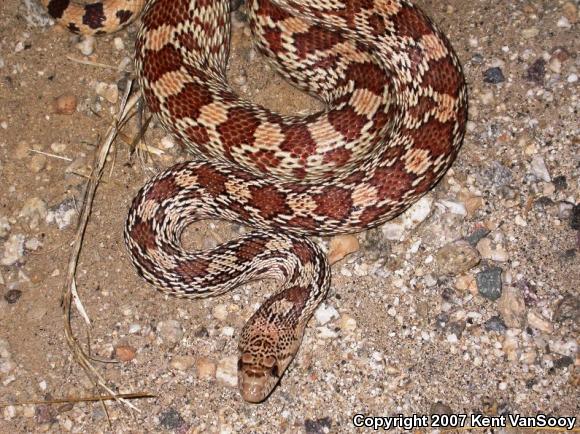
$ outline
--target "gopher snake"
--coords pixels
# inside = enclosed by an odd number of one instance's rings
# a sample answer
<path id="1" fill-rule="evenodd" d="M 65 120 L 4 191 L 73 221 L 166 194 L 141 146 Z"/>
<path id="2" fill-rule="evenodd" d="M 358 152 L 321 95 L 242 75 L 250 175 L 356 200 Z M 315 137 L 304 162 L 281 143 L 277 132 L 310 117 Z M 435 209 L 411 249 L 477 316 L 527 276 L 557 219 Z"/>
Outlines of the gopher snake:
<path id="1" fill-rule="evenodd" d="M 467 113 L 467 94 L 460 64 L 447 39 L 418 8 L 404 0 L 251 0 L 247 8 L 251 29 L 258 49 L 295 85 L 321 98 L 327 109 L 308 116 L 283 116 L 237 97 L 225 80 L 230 33 L 230 0 L 152 0 L 146 5 L 136 45 L 136 69 L 148 107 L 171 133 L 196 154 L 197 160 L 172 167 L 148 182 L 133 201 L 125 228 L 125 238 L 132 260 L 140 274 L 159 289 L 179 297 L 199 298 L 220 294 L 251 280 L 271 278 L 282 280 L 282 289 L 264 303 L 246 324 L 241 335 L 238 369 L 240 390 L 245 400 L 259 403 L 269 395 L 298 350 L 307 321 L 326 294 L 330 283 L 329 265 L 323 251 L 305 235 L 327 235 L 360 231 L 384 222 L 402 212 L 438 181 L 454 160 L 463 139 Z M 119 0 L 84 8 L 70 4 L 68 0 L 43 0 L 51 14 L 72 31 L 87 33 L 109 32 L 131 21 L 144 1 Z M 191 222 L 209 218 L 242 222 L 256 228 L 255 232 L 207 251 L 185 252 L 180 243 L 180 233 Z"/>

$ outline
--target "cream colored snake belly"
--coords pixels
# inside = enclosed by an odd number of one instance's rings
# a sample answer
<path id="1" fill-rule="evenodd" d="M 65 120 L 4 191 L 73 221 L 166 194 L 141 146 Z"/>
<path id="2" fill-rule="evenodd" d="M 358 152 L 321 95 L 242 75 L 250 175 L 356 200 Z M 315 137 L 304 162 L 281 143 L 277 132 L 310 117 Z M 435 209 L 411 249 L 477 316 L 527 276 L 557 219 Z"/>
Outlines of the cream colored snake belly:
<path id="1" fill-rule="evenodd" d="M 330 268 L 323 250 L 305 236 L 329 235 L 361 231 L 393 218 L 431 188 L 451 165 L 462 143 L 467 115 L 467 93 L 460 64 L 448 40 L 421 10 L 405 0 L 250 0 L 246 10 L 257 47 L 290 82 L 322 99 L 326 109 L 308 116 L 283 116 L 238 97 L 225 80 L 230 36 L 230 0 L 152 0 L 146 5 L 136 46 L 136 70 L 147 105 L 168 131 L 194 152 L 196 160 L 171 167 L 147 183 L 133 201 L 125 227 L 125 239 L 132 260 L 141 276 L 160 290 L 179 297 L 198 298 L 221 294 L 254 279 L 276 278 L 282 286 L 245 324 L 239 344 L 239 388 L 245 400 L 259 403 L 271 393 L 298 350 L 307 322 L 330 286 Z M 126 24 L 136 15 L 143 1 L 118 0 L 81 7 L 64 0 L 43 0 L 51 14 L 72 31 L 87 33 L 110 32 Z M 201 219 L 219 219 L 240 222 L 256 228 L 254 232 L 207 251 L 185 251 L 179 239 L 184 227 Z"/>

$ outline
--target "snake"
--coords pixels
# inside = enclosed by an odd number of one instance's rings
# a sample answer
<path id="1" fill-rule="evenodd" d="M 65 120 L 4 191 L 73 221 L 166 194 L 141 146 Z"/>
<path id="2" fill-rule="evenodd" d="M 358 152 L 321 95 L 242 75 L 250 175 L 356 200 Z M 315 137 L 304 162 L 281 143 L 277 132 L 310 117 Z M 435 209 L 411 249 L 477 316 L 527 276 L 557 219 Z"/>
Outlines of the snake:
<path id="1" fill-rule="evenodd" d="M 466 84 L 461 64 L 448 39 L 419 7 L 406 0 L 248 0 L 245 9 L 256 49 L 292 85 L 318 98 L 325 107 L 314 114 L 283 115 L 239 96 L 227 82 L 226 73 L 230 42 L 230 0 L 106 0 L 84 5 L 65 0 L 41 0 L 56 21 L 75 33 L 94 34 L 109 33 L 127 25 L 143 12 L 135 46 L 135 69 L 146 104 L 167 131 L 193 154 L 193 160 L 177 164 L 155 176 L 136 194 L 128 213 L 123 235 L 136 272 L 157 289 L 177 297 L 196 299 L 219 295 L 255 280 L 276 280 L 276 290 L 246 322 L 239 337 L 238 386 L 244 401 L 258 403 L 269 397 L 300 348 L 306 325 L 329 291 L 331 270 L 324 248 L 309 238 L 360 232 L 379 225 L 403 212 L 436 184 L 456 158 L 464 137 L 468 102 Z M 181 244 L 181 234 L 190 223 L 211 218 L 249 225 L 253 231 L 209 250 L 187 250 Z"/>

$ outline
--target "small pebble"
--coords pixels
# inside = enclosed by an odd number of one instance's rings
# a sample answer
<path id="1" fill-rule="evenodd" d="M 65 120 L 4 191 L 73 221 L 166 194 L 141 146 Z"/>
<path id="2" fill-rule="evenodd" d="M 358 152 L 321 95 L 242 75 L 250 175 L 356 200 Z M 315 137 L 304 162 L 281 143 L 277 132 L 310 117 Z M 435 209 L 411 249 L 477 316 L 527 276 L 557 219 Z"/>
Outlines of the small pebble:
<path id="1" fill-rule="evenodd" d="M 562 201 L 558 203 L 558 217 L 563 220 L 567 220 L 569 221 L 573 214 L 574 210 L 574 205 L 571 203 L 564 201 Z"/>
<path id="2" fill-rule="evenodd" d="M 544 160 L 541 156 L 537 155 L 533 157 L 531 164 L 531 170 L 533 175 L 540 180 L 547 182 L 551 182 L 551 177 L 548 170 Z"/>
<path id="3" fill-rule="evenodd" d="M 9 343 L 6 339 L 0 338 L 0 359 L 3 360 L 10 360 L 12 356 L 11 356 Z M 4 373 L 8 373 L 10 371 L 8 370 L 1 369 L 0 372 Z"/>
<path id="4" fill-rule="evenodd" d="M 64 229 L 70 225 L 77 214 L 74 200 L 65 200 L 60 204 L 55 207 L 51 208 L 47 214 L 45 221 L 49 224 L 56 223 L 60 230 Z"/>
<path id="5" fill-rule="evenodd" d="M 318 324 L 323 325 L 327 324 L 331 320 L 339 317 L 337 310 L 333 307 L 323 302 L 317 309 L 314 314 L 315 317 Z"/>
<path id="6" fill-rule="evenodd" d="M 159 335 L 163 341 L 173 346 L 180 342 L 183 336 L 183 331 L 179 322 L 175 320 L 166 320 L 158 323 L 157 328 Z"/>
<path id="7" fill-rule="evenodd" d="M 168 430 L 175 430 L 181 427 L 186 423 L 178 411 L 171 407 L 170 409 L 160 414 L 159 419 L 159 424 L 163 427 Z"/>
<path id="8" fill-rule="evenodd" d="M 23 261 L 25 236 L 21 234 L 12 234 L 4 243 L 4 250 L 2 258 L 0 260 L 0 264 L 6 266 L 10 266 Z"/>
<path id="9" fill-rule="evenodd" d="M 445 330 L 458 338 L 458 339 L 461 338 L 464 331 L 466 327 L 466 322 L 462 320 L 460 321 L 452 321 L 447 324 L 445 328 Z"/>
<path id="10" fill-rule="evenodd" d="M 449 415 L 453 414 L 453 412 L 450 406 L 440 401 L 436 401 L 438 402 L 432 404 L 429 411 L 429 414 L 434 415 Z"/>
<path id="11" fill-rule="evenodd" d="M 10 221 L 9 223 L 8 218 L 0 216 L 0 238 L 6 238 L 11 228 Z"/>
<path id="12" fill-rule="evenodd" d="M 27 418 L 32 418 L 35 416 L 36 410 L 35 412 L 35 407 L 32 405 L 25 405 L 23 408 L 23 416 Z"/>
<path id="13" fill-rule="evenodd" d="M 545 333 L 550 334 L 553 332 L 553 326 L 551 322 L 544 318 L 539 314 L 533 311 L 529 311 L 527 315 L 527 321 L 529 326 Z"/>
<path id="14" fill-rule="evenodd" d="M 493 91 L 489 90 L 490 91 L 483 92 L 480 96 L 481 103 L 484 105 L 490 105 L 494 103 L 495 99 Z"/>
<path id="15" fill-rule="evenodd" d="M 519 358 L 519 361 L 523 364 L 527 365 L 531 365 L 535 364 L 537 357 L 537 353 L 535 349 L 531 348 L 528 348 L 523 351 L 522 352 Z"/>
<path id="16" fill-rule="evenodd" d="M 526 319 L 526 307 L 524 298 L 521 291 L 517 288 L 508 285 L 503 292 L 501 297 L 498 302 L 497 307 L 501 317 L 507 326 L 511 328 L 522 329 L 525 327 Z"/>
<path id="17" fill-rule="evenodd" d="M 549 348 L 551 352 L 564 356 L 575 357 L 578 350 L 578 343 L 576 338 L 573 338 L 566 341 L 561 339 L 554 340 L 550 340 L 549 344 Z"/>
<path id="18" fill-rule="evenodd" d="M 499 162 L 495 160 L 491 162 L 491 165 L 484 170 L 480 177 L 480 182 L 485 185 L 491 185 L 497 188 L 504 186 L 512 185 L 511 184 L 513 180 L 513 175 L 511 169 L 510 169 Z"/>
<path id="19" fill-rule="evenodd" d="M 570 29 L 571 27 L 571 25 L 568 19 L 569 18 L 564 17 L 560 17 L 557 22 L 557 27 L 561 28 Z"/>
<path id="20" fill-rule="evenodd" d="M 564 356 L 554 361 L 554 368 L 556 369 L 560 369 L 565 368 L 574 364 L 574 360 L 570 357 L 568 356 Z"/>
<path id="21" fill-rule="evenodd" d="M 580 202 L 573 207 L 573 208 L 570 215 L 570 227 L 575 230 L 580 230 Z"/>
<path id="22" fill-rule="evenodd" d="M 465 216 L 467 215 L 467 211 L 464 204 L 460 202 L 448 200 L 441 200 L 437 202 L 441 205 L 442 205 L 452 213 L 458 215 Z"/>
<path id="23" fill-rule="evenodd" d="M 221 335 L 231 337 L 235 334 L 235 329 L 232 327 L 226 326 L 221 329 Z"/>
<path id="24" fill-rule="evenodd" d="M 538 199 L 534 201 L 534 209 L 538 210 L 539 211 L 543 211 L 553 206 L 555 204 L 554 203 L 549 197 L 543 196 L 538 198 Z M 548 185 L 550 184 L 545 184 Z"/>
<path id="25" fill-rule="evenodd" d="M 480 53 L 474 53 L 472 57 L 471 58 L 471 62 L 477 65 L 479 65 L 483 63 L 484 62 L 484 58 L 482 54 Z M 471 38 L 473 39 L 470 39 L 470 45 L 471 45 L 477 48 L 479 40 Z"/>
<path id="26" fill-rule="evenodd" d="M 216 364 L 211 359 L 204 357 L 199 357 L 196 362 L 196 368 L 197 378 L 207 380 L 215 378 L 216 374 Z"/>
<path id="27" fill-rule="evenodd" d="M 497 262 L 504 262 L 508 261 L 509 257 L 507 252 L 504 247 L 500 244 L 495 244 L 488 238 L 482 238 L 477 244 L 477 250 L 481 256 L 486 259 L 490 259 Z"/>
<path id="28" fill-rule="evenodd" d="M 489 229 L 483 227 L 479 227 L 472 232 L 466 238 L 465 236 L 465 241 L 466 241 L 471 245 L 475 247 L 481 239 L 485 238 L 490 232 Z"/>
<path id="29" fill-rule="evenodd" d="M 8 421 L 9 420 L 13 419 L 16 415 L 16 410 L 15 406 L 11 405 L 7 405 L 9 406 L 4 407 L 3 412 L 4 419 Z"/>
<path id="30" fill-rule="evenodd" d="M 477 288 L 474 276 L 471 274 L 464 274 L 456 277 L 455 282 L 455 288 L 461 291 L 468 291 L 476 296 L 477 292 Z"/>
<path id="31" fill-rule="evenodd" d="M 4 296 L 4 299 L 10 304 L 15 304 L 20 298 L 22 294 L 22 291 L 15 289 L 11 289 L 13 290 L 9 290 Z"/>
<path id="32" fill-rule="evenodd" d="M 546 71 L 546 62 L 543 58 L 539 58 L 527 69 L 526 74 L 526 80 L 533 82 L 537 84 L 542 85 L 543 84 Z"/>
<path id="33" fill-rule="evenodd" d="M 536 27 L 530 27 L 532 28 L 527 28 L 522 30 L 522 35 L 525 39 L 529 39 L 533 38 L 539 34 L 539 29 Z"/>
<path id="34" fill-rule="evenodd" d="M 357 327 L 357 323 L 355 319 L 347 314 L 343 314 L 340 318 L 338 325 L 341 330 L 349 332 L 354 331 Z"/>
<path id="35" fill-rule="evenodd" d="M 467 215 L 471 217 L 475 215 L 477 211 L 483 207 L 485 203 L 483 198 L 479 196 L 469 196 L 464 199 L 464 206 L 466 210 L 467 214 Z"/>
<path id="36" fill-rule="evenodd" d="M 356 236 L 352 235 L 339 235 L 334 237 L 330 240 L 329 247 L 328 259 L 330 264 L 334 264 L 344 258 L 348 255 L 356 252 L 359 250 L 360 246 L 359 242 Z"/>
<path id="37" fill-rule="evenodd" d="M 385 239 L 392 241 L 397 241 L 401 240 L 404 236 L 405 232 L 405 228 L 402 223 L 386 222 L 381 228 Z"/>
<path id="38" fill-rule="evenodd" d="M 553 317 L 555 321 L 561 324 L 567 321 L 574 321 L 578 324 L 580 324 L 580 297 L 570 294 L 564 294 L 563 298 L 556 304 L 554 311 Z"/>
<path id="39" fill-rule="evenodd" d="M 426 219 L 430 215 L 432 208 L 433 203 L 433 199 L 428 196 L 424 196 L 406 211 L 402 216 L 402 220 L 404 225 L 406 229 L 410 229 L 415 227 Z"/>
<path id="40" fill-rule="evenodd" d="M 189 370 L 194 364 L 195 360 L 193 356 L 186 355 L 180 356 L 182 355 L 178 355 L 173 357 L 170 363 L 170 366 L 175 369 L 183 371 Z"/>
<path id="41" fill-rule="evenodd" d="M 84 56 L 89 56 L 94 52 L 95 42 L 96 42 L 95 37 L 91 36 L 87 35 L 89 36 L 84 36 L 82 40 L 76 45 L 77 49 L 79 49 Z"/>
<path id="42" fill-rule="evenodd" d="M 45 219 L 48 212 L 48 209 L 46 204 L 43 200 L 38 197 L 32 197 L 27 199 L 21 209 L 18 215 L 23 218 L 30 220 Z"/>
<path id="43" fill-rule="evenodd" d="M 36 408 L 35 420 L 36 423 L 40 425 L 45 424 L 51 424 L 57 422 L 56 418 L 57 414 L 54 406 L 48 405 L 41 405 Z"/>
<path id="44" fill-rule="evenodd" d="M 549 61 L 548 66 L 550 70 L 551 71 L 556 74 L 560 74 L 561 72 L 562 63 L 560 59 L 559 58 L 554 56 Z"/>
<path id="45" fill-rule="evenodd" d="M 247 76 L 245 72 L 242 72 L 233 78 L 233 82 L 239 86 L 241 86 L 247 83 Z"/>
<path id="46" fill-rule="evenodd" d="M 120 361 L 124 362 L 128 362 L 134 359 L 136 354 L 136 350 L 134 347 L 127 345 L 119 345 L 115 347 L 114 352 L 115 358 Z"/>
<path id="47" fill-rule="evenodd" d="M 424 221 L 431 213 L 432 210 L 433 200 L 430 196 L 424 196 L 406 211 L 398 218 L 393 221 L 388 222 L 381 227 L 382 232 L 385 239 L 388 240 L 398 241 L 404 238 L 406 230 L 414 228 Z"/>
<path id="48" fill-rule="evenodd" d="M 527 226 L 527 222 L 522 216 L 518 215 L 516 215 L 514 219 L 514 223 L 517 225 L 522 227 L 526 227 Z"/>
<path id="49" fill-rule="evenodd" d="M 123 39 L 119 37 L 115 37 L 113 40 L 113 44 L 116 50 L 121 51 L 125 49 L 125 45 Z"/>
<path id="50" fill-rule="evenodd" d="M 220 321 L 224 321 L 227 319 L 228 313 L 227 306 L 224 304 L 217 304 L 212 310 L 212 316 Z"/>
<path id="51" fill-rule="evenodd" d="M 478 251 L 465 241 L 457 241 L 459 242 L 450 243 L 439 249 L 435 255 L 437 271 L 446 274 L 453 276 L 464 273 L 479 264 L 480 258 Z"/>
<path id="52" fill-rule="evenodd" d="M 484 325 L 485 329 L 489 331 L 493 331 L 501 333 L 504 333 L 507 329 L 507 327 L 501 317 L 496 315 L 497 316 L 493 316 L 486 321 Z"/>
<path id="53" fill-rule="evenodd" d="M 572 1 L 568 1 L 563 5 L 562 10 L 564 15 L 570 23 L 575 24 L 578 22 L 578 8 L 577 4 Z"/>
<path id="54" fill-rule="evenodd" d="M 505 78 L 502 71 L 500 67 L 493 67 L 488 69 L 483 73 L 484 77 L 484 82 L 492 84 L 497 84 L 505 81 Z"/>
<path id="55" fill-rule="evenodd" d="M 563 191 L 567 189 L 568 187 L 566 176 L 562 175 L 561 175 L 559 176 L 558 176 L 553 179 L 553 183 L 556 190 L 557 191 Z"/>
<path id="56" fill-rule="evenodd" d="M 111 84 L 103 82 L 98 82 L 95 89 L 96 94 L 104 98 L 109 102 L 113 104 L 117 102 L 119 95 L 119 90 L 117 84 Z"/>
<path id="57" fill-rule="evenodd" d="M 479 294 L 488 299 L 494 301 L 500 298 L 502 291 L 502 286 L 501 275 L 503 270 L 498 267 L 492 266 L 476 274 L 476 282 Z"/>
<path id="58" fill-rule="evenodd" d="M 332 423 L 329 417 L 323 417 L 315 420 L 309 419 L 305 419 L 304 424 L 305 434 L 325 434 L 331 432 Z"/>
<path id="59" fill-rule="evenodd" d="M 65 93 L 55 98 L 54 97 L 52 104 L 53 112 L 57 114 L 70 115 L 76 112 L 78 100 L 75 94 L 69 93 Z"/>
<path id="60" fill-rule="evenodd" d="M 39 173 L 43 171 L 46 167 L 46 163 L 48 163 L 48 159 L 43 155 L 37 155 L 39 154 L 31 156 L 27 166 L 32 172 L 33 173 Z"/>
<path id="61" fill-rule="evenodd" d="M 52 151 L 59 154 L 64 152 L 66 150 L 67 146 L 65 143 L 61 142 L 55 142 L 51 143 L 50 147 Z"/>
<path id="62" fill-rule="evenodd" d="M 321 339 L 334 339 L 338 337 L 338 333 L 336 331 L 332 330 L 326 326 L 320 326 L 322 327 L 317 327 L 317 331 L 318 331 L 317 337 Z"/>
<path id="63" fill-rule="evenodd" d="M 218 364 L 215 375 L 218 382 L 219 383 L 225 386 L 232 387 L 236 387 L 238 383 L 238 379 L 237 366 L 238 360 L 237 356 L 231 356 L 221 359 Z"/>
<path id="64" fill-rule="evenodd" d="M 131 58 L 127 56 L 122 59 L 121 60 L 116 68 L 120 71 L 124 71 L 128 72 L 130 68 L 130 65 L 134 64 L 133 63 L 133 59 L 131 59 Z M 125 89 L 120 86 L 119 85 L 119 90 L 124 91 Z"/>
<path id="65" fill-rule="evenodd" d="M 164 150 L 168 150 L 174 148 L 176 143 L 175 144 L 175 139 L 168 135 L 165 135 L 160 141 L 160 148 Z"/>

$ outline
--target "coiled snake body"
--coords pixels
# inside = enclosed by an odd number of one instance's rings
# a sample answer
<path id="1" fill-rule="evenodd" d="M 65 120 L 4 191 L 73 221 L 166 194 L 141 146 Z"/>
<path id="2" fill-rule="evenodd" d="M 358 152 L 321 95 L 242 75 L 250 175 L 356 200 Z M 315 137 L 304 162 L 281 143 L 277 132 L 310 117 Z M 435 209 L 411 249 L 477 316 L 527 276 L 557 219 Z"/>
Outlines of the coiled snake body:
<path id="1" fill-rule="evenodd" d="M 179 297 L 198 298 L 217 295 L 254 279 L 275 278 L 282 281 L 281 290 L 264 303 L 244 326 L 239 345 L 239 388 L 245 400 L 259 403 L 269 395 L 298 350 L 307 321 L 328 291 L 331 275 L 325 254 L 307 235 L 328 235 L 365 230 L 396 216 L 431 188 L 451 165 L 462 143 L 467 115 L 467 94 L 460 64 L 448 40 L 418 8 L 405 0 L 251 0 L 247 6 L 251 29 L 258 48 L 290 82 L 324 100 L 326 109 L 308 116 L 283 116 L 237 97 L 225 80 L 230 33 L 230 0 L 151 0 L 145 7 L 136 47 L 136 70 L 149 109 L 158 116 L 165 128 L 196 154 L 196 160 L 174 166 L 148 182 L 133 201 L 125 227 L 125 238 L 132 260 L 141 275 L 159 289 Z M 135 17 L 143 1 L 119 0 L 81 7 L 64 0 L 42 0 L 52 15 L 74 32 L 93 33 L 113 31 Z M 222 219 L 246 223 L 258 230 L 208 251 L 185 251 L 180 244 L 180 233 L 189 223 L 203 219 Z"/>

